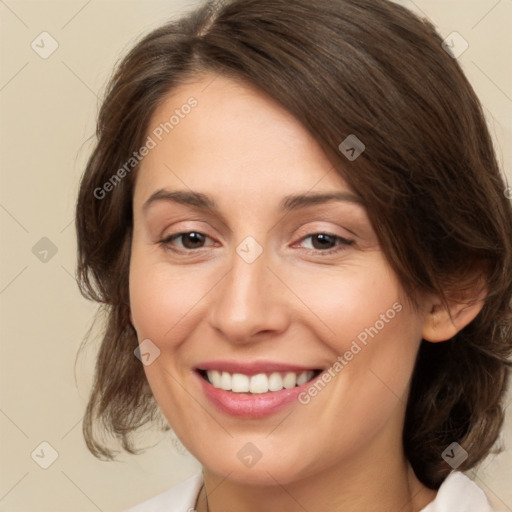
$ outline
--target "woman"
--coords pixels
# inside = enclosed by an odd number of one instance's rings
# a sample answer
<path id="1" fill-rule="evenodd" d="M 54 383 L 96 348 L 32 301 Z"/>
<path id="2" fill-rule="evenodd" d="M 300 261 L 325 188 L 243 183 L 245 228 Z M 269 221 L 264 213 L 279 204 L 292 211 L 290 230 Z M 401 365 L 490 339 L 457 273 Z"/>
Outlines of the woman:
<path id="1" fill-rule="evenodd" d="M 108 307 L 108 322 L 98 357 L 95 380 L 83 427 L 88 448 L 99 458 L 113 459 L 113 452 L 97 438 L 97 425 L 117 437 L 125 450 L 135 453 L 130 433 L 162 416 L 204 468 L 201 474 L 131 509 L 135 511 L 351 510 L 477 512 L 491 510 L 484 494 L 462 471 L 472 468 L 488 454 L 501 428 L 512 338 L 512 212 L 478 100 L 459 66 L 431 25 L 391 2 L 380 0 L 233 0 L 220 5 L 209 4 L 150 33 L 121 62 L 111 82 L 98 120 L 98 142 L 83 177 L 76 211 L 81 292 Z"/>

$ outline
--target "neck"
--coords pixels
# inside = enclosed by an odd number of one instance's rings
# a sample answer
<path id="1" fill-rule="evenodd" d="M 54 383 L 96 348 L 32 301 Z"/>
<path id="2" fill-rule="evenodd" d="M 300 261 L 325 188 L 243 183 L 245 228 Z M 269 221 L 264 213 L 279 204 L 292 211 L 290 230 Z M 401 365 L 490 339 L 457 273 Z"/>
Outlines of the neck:
<path id="1" fill-rule="evenodd" d="M 316 458 L 314 468 L 309 465 L 303 468 L 291 467 L 289 471 L 280 473 L 264 467 L 264 458 L 250 470 L 252 482 L 248 484 L 245 477 L 237 478 L 236 471 L 230 471 L 224 476 L 204 467 L 204 491 L 198 502 L 198 512 L 259 512 L 263 509 L 267 512 L 305 512 L 322 512 L 326 510 L 333 512 L 398 512 L 419 512 L 436 497 L 436 492 L 424 486 L 415 475 L 403 452 L 402 435 L 404 408 L 402 407 L 374 436 L 360 441 L 359 445 L 350 447 L 352 451 L 337 459 L 333 458 L 329 445 Z M 308 457 L 306 445 L 304 455 Z"/>
<path id="2" fill-rule="evenodd" d="M 264 509 L 269 512 L 276 512 L 284 510 L 288 512 L 319 512 L 323 511 L 340 512 L 348 510 L 352 512 L 375 511 L 383 511 L 418 512 L 435 498 L 436 492 L 422 485 L 405 459 L 402 457 L 393 461 L 373 459 L 363 465 L 355 466 L 350 464 L 349 468 L 360 467 L 361 471 L 345 470 L 338 468 L 330 468 L 307 478 L 282 485 L 276 479 L 276 485 L 249 485 L 229 480 L 204 468 L 204 486 L 198 498 L 197 512 L 229 512 L 233 511 L 258 512 Z"/>

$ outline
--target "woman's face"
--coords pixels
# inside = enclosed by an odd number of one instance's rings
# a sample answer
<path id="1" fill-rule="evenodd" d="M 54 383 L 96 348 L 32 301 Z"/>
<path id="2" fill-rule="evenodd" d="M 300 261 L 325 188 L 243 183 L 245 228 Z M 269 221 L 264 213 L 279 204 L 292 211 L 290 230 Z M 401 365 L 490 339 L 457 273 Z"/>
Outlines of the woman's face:
<path id="1" fill-rule="evenodd" d="M 185 446 L 207 469 L 240 482 L 283 484 L 332 468 L 402 457 L 401 438 L 408 385 L 421 338 L 423 317 L 405 302 L 397 278 L 384 256 L 363 205 L 333 167 L 312 137 L 288 112 L 260 92 L 223 77 L 208 76 L 174 90 L 153 115 L 148 132 L 148 151 L 139 168 L 134 195 L 134 226 L 130 272 L 131 318 L 141 344 L 147 378 L 160 408 Z M 340 132 L 340 142 L 350 134 Z"/>

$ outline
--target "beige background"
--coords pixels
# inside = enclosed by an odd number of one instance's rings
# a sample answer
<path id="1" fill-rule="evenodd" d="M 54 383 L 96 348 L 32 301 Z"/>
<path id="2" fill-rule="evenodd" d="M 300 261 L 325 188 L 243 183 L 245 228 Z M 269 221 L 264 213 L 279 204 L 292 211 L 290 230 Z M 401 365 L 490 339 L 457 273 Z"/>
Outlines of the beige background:
<path id="1" fill-rule="evenodd" d="M 93 318 L 95 306 L 81 298 L 74 280 L 75 250 L 73 212 L 78 182 L 91 146 L 99 99 L 116 60 L 127 50 L 138 35 L 154 27 L 173 14 L 195 5 L 193 1 L 44 1 L 31 2 L 9 0 L 0 1 L 1 67 L 0 75 L 1 143 L 0 220 L 1 234 L 0 300 L 1 304 L 0 411 L 0 512 L 69 512 L 117 511 L 167 488 L 197 471 L 199 466 L 169 434 L 142 456 L 123 456 L 120 462 L 99 462 L 86 450 L 81 431 L 81 421 L 89 388 L 96 345 L 93 340 L 78 362 L 75 381 L 74 363 L 77 350 Z M 487 0 L 449 1 L 403 0 L 403 4 L 430 17 L 444 37 L 457 30 L 470 46 L 459 58 L 484 105 L 504 168 L 512 182 L 512 84 L 511 45 L 512 0 Z M 472 476 L 485 488 L 500 510 L 512 510 L 511 399 L 509 395 L 504 440 L 508 451 L 486 461 Z M 44 60 L 30 46 L 44 30 L 58 42 L 58 50 Z M 50 448 L 39 445 L 44 440 L 59 454 L 54 463 L 45 470 L 35 462 L 49 461 Z M 155 445 L 159 436 L 145 439 Z"/>

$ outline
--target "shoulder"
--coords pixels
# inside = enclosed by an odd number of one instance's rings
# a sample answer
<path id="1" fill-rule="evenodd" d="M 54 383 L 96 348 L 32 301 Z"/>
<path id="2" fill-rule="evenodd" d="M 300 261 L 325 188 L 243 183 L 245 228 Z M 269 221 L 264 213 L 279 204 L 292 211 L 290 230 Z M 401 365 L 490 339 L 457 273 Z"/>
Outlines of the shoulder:
<path id="1" fill-rule="evenodd" d="M 461 472 L 453 471 L 448 476 L 440 487 L 435 500 L 419 512 L 452 512 L 456 510 L 459 512 L 492 512 L 492 509 L 483 490 L 472 480 Z"/>
<path id="2" fill-rule="evenodd" d="M 197 496 L 203 483 L 201 472 L 161 493 L 122 512 L 187 512 L 194 508 Z"/>

